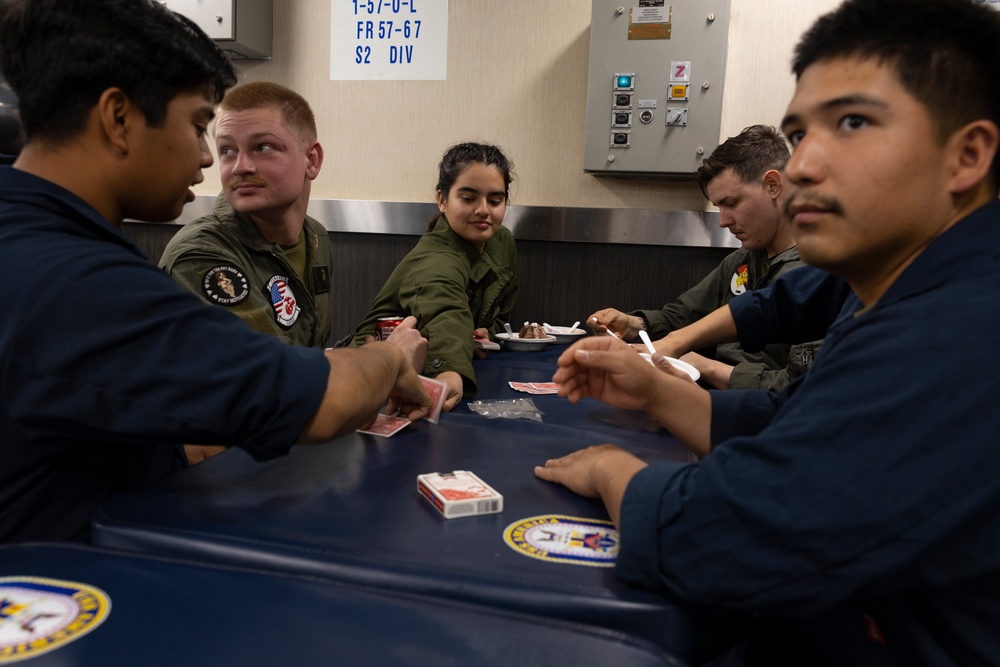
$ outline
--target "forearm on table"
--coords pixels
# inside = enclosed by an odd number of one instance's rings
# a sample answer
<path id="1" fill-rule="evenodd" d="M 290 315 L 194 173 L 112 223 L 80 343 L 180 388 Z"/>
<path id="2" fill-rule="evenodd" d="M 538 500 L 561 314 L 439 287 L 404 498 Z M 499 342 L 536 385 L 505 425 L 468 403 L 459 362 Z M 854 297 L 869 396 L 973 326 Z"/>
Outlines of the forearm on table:
<path id="1" fill-rule="evenodd" d="M 599 495 L 605 506 L 611 520 L 616 527 L 620 527 L 620 519 L 622 502 L 628 485 L 635 474 L 640 470 L 647 467 L 646 463 L 624 452 L 616 452 L 608 455 L 608 459 L 595 469 L 596 478 L 595 483 Z"/>

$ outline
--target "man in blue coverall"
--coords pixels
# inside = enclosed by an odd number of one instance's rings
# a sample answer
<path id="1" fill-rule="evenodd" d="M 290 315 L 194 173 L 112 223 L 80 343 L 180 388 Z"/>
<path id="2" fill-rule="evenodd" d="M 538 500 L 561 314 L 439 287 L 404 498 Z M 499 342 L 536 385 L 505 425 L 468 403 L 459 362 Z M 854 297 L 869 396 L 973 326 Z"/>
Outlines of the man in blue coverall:
<path id="1" fill-rule="evenodd" d="M 291 346 L 251 330 L 224 309 L 206 305 L 158 270 L 120 230 L 124 218 L 165 222 L 177 217 L 213 159 L 205 138 L 217 102 L 237 77 L 221 50 L 191 22 L 152 0 L 4 0 L 0 5 L 0 70 L 18 97 L 26 141 L 12 167 L 0 167 L 0 283 L 8 287 L 0 339 L 0 541 L 87 540 L 92 512 L 108 497 L 159 479 L 193 462 L 182 443 L 239 446 L 259 461 L 284 454 L 297 442 L 322 442 L 365 425 L 388 399 L 408 404 L 407 416 L 418 419 L 429 411 L 430 399 L 402 349 L 390 344 L 373 344 L 362 349 L 329 351 Z"/>
<path id="2" fill-rule="evenodd" d="M 582 340 L 562 355 L 554 379 L 571 402 L 591 396 L 623 408 L 644 409 L 701 457 L 699 463 L 644 462 L 608 443 L 537 466 L 535 475 L 604 502 L 623 539 L 615 573 L 622 578 L 684 599 L 748 612 L 753 621 L 734 665 L 1000 665 L 1000 458 L 998 454 L 1000 364 L 990 332 L 1000 329 L 995 297 L 996 266 L 1000 265 L 1000 212 L 997 150 L 1000 133 L 1000 12 L 972 0 L 849 0 L 814 24 L 796 48 L 793 66 L 798 85 L 781 126 L 794 150 L 784 172 L 790 190 L 787 208 L 802 259 L 843 279 L 852 290 L 809 374 L 777 395 L 754 391 L 710 392 L 648 366 L 623 344 L 606 336 Z"/>

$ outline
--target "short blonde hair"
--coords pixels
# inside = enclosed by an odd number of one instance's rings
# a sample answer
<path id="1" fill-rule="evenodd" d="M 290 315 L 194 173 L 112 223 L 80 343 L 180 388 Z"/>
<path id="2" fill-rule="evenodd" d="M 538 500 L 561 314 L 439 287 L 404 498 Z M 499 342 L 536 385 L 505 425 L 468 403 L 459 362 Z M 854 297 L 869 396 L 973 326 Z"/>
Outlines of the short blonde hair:
<path id="1" fill-rule="evenodd" d="M 220 102 L 219 110 L 244 111 L 259 109 L 276 109 L 281 113 L 284 123 L 304 141 L 315 141 L 317 137 L 315 118 L 308 102 L 299 94 L 276 83 L 264 81 L 257 81 L 244 84 L 231 89 Z"/>

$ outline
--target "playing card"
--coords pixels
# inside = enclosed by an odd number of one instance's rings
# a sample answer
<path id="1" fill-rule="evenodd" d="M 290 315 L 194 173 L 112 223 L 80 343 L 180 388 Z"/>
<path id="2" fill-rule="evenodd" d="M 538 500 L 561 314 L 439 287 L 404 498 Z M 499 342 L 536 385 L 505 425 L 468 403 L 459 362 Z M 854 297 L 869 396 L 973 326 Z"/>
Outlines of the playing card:
<path id="1" fill-rule="evenodd" d="M 366 429 L 358 429 L 358 433 L 366 433 L 378 436 L 390 437 L 411 423 L 408 419 L 381 414 L 378 414 L 374 423 Z"/>
<path id="2" fill-rule="evenodd" d="M 499 344 L 488 340 L 489 339 L 474 338 L 474 344 L 481 349 L 488 350 L 499 350 L 501 349 Z"/>
<path id="3" fill-rule="evenodd" d="M 523 392 L 536 395 L 553 394 L 558 393 L 558 384 L 550 382 L 546 383 L 535 383 L 513 382 L 508 382 L 509 386 L 513 389 Z"/>
<path id="4" fill-rule="evenodd" d="M 545 382 L 541 383 L 530 383 L 530 386 L 535 389 L 542 391 L 550 391 L 554 393 L 558 392 L 559 384 L 554 382 Z"/>
<path id="5" fill-rule="evenodd" d="M 432 398 L 432 407 L 430 412 L 424 419 L 434 424 L 438 423 L 446 395 L 446 386 L 443 382 L 422 376 L 419 377 L 421 382 Z"/>

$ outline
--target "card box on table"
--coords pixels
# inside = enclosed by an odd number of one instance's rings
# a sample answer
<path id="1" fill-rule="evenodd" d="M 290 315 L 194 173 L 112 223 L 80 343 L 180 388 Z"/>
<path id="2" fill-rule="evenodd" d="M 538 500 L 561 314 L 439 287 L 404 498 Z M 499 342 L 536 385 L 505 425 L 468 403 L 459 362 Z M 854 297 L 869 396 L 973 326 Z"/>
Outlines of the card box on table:
<path id="1" fill-rule="evenodd" d="M 447 519 L 496 513 L 503 511 L 503 496 L 470 471 L 460 470 L 447 473 L 431 473 L 419 475 L 417 481 L 419 493 Z"/>

